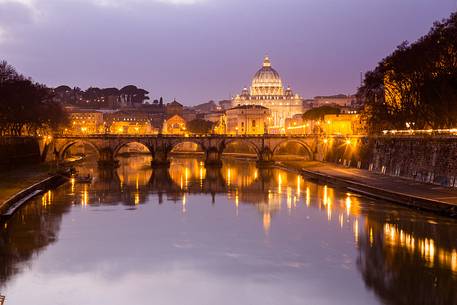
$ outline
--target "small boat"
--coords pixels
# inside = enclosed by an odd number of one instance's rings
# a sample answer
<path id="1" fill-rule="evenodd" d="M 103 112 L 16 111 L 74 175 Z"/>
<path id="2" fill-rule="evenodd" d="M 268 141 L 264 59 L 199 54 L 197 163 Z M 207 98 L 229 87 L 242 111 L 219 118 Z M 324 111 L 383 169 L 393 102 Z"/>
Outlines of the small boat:
<path id="1" fill-rule="evenodd" d="M 93 178 L 92 177 L 89 173 L 87 176 L 76 176 L 75 178 L 75 182 L 80 183 L 91 183 Z"/>

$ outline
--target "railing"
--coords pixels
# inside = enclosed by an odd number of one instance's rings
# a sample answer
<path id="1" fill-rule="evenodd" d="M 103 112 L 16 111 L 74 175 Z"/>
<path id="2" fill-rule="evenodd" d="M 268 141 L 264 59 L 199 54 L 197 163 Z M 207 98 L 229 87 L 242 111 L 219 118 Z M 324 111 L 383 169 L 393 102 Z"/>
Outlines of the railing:
<path id="1" fill-rule="evenodd" d="M 404 130 L 384 130 L 383 129 L 382 134 L 387 136 L 390 135 L 411 136 L 437 136 L 435 135 L 441 136 L 445 135 L 446 136 L 457 136 L 457 128 L 452 128 L 454 129 L 432 129 L 414 130 L 410 129 Z"/>
<path id="2" fill-rule="evenodd" d="M 54 137 L 61 138 L 120 138 L 156 138 L 160 137 L 165 138 L 295 138 L 312 137 L 319 136 L 316 134 L 297 135 L 275 134 L 259 134 L 245 135 L 223 134 L 201 134 L 179 135 L 168 134 L 164 135 L 156 134 L 96 134 L 65 134 L 63 135 L 57 135 Z"/>
<path id="3" fill-rule="evenodd" d="M 105 133 L 103 134 L 73 134 L 55 135 L 54 138 L 91 138 L 95 139 L 106 138 L 153 138 L 176 139 L 191 138 L 189 139 L 202 138 L 212 139 L 231 138 L 262 138 L 269 139 L 267 138 L 276 139 L 280 138 L 287 139 L 291 139 L 298 138 L 296 139 L 309 138 L 336 138 L 334 139 L 361 138 L 366 137 L 366 135 L 345 135 L 337 134 L 333 135 L 317 134 L 305 134 L 301 135 L 295 134 L 291 135 L 285 134 L 254 134 L 250 135 L 222 134 L 190 134 L 186 135 L 160 134 L 115 134 Z"/>

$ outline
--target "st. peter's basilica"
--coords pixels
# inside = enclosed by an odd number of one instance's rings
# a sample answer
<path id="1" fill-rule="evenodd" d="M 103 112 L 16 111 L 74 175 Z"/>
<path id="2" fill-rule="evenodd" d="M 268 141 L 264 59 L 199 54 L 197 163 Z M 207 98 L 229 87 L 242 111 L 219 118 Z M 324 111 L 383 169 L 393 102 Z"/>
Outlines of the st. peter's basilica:
<path id="1" fill-rule="evenodd" d="M 250 89 L 244 88 L 240 95 L 235 96 L 232 101 L 232 105 L 233 107 L 241 105 L 259 105 L 269 108 L 271 112 L 271 117 L 268 128 L 271 132 L 284 132 L 285 120 L 303 112 L 302 98 L 298 94 L 294 94 L 290 87 L 284 88 L 278 72 L 272 68 L 269 57 L 264 57 L 263 66 L 254 76 Z"/>

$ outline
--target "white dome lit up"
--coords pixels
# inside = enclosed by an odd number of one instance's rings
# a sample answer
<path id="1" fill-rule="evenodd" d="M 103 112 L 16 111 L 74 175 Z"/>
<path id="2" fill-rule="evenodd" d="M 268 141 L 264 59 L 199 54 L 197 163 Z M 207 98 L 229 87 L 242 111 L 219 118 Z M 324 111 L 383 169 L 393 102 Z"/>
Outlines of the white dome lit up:
<path id="1" fill-rule="evenodd" d="M 271 67 L 271 63 L 269 58 L 267 55 L 264 59 L 263 66 L 254 76 L 251 87 L 250 94 L 253 96 L 266 96 L 283 95 L 283 87 L 281 79 L 277 71 Z"/>
<path id="2" fill-rule="evenodd" d="M 250 89 L 245 88 L 237 95 L 232 99 L 232 106 L 235 107 L 242 105 L 256 105 L 268 108 L 271 112 L 268 124 L 268 132 L 273 133 L 284 133 L 285 120 L 303 112 L 303 101 L 301 97 L 293 92 L 291 88 L 284 89 L 280 74 L 272 68 L 271 61 L 267 55 L 263 61 L 263 66 L 254 75 Z"/>

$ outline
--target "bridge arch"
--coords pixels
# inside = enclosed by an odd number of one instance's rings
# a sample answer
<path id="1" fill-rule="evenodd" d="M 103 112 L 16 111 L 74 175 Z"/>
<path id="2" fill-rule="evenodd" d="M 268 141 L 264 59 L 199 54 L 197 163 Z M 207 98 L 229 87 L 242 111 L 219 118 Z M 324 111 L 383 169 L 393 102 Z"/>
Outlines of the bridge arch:
<path id="1" fill-rule="evenodd" d="M 286 139 L 282 141 L 281 141 L 278 143 L 273 147 L 272 152 L 273 157 L 277 156 L 278 154 L 279 149 L 285 145 L 292 143 L 294 143 L 298 144 L 302 147 L 304 148 L 307 153 L 307 156 L 306 156 L 308 160 L 312 160 L 313 158 L 313 152 L 310 146 L 305 142 L 298 139 Z"/>
<path id="2" fill-rule="evenodd" d="M 226 149 L 226 148 L 232 144 L 238 143 L 243 144 L 245 144 L 254 151 L 258 160 L 261 153 L 261 147 L 260 147 L 253 142 L 252 141 L 240 138 L 236 138 L 238 139 L 232 139 L 225 141 L 224 145 L 223 146 L 222 152 L 223 154 Z"/>
<path id="3" fill-rule="evenodd" d="M 179 141 L 174 141 L 170 146 L 170 152 L 177 152 L 174 150 L 180 146 L 187 144 L 193 144 L 197 146 L 197 152 L 205 152 L 205 147 L 201 141 L 197 141 L 199 140 L 185 138 Z"/>
<path id="4" fill-rule="evenodd" d="M 114 150 L 113 151 L 113 156 L 115 156 L 119 153 L 122 148 L 126 147 L 131 144 L 139 144 L 144 147 L 148 150 L 151 155 L 153 151 L 151 147 L 145 143 L 142 142 L 137 140 L 127 140 L 125 141 L 124 141 L 115 146 Z"/>
<path id="5" fill-rule="evenodd" d="M 57 151 L 59 160 L 63 160 L 68 149 L 75 145 L 76 144 L 80 143 L 85 144 L 87 144 L 93 148 L 97 155 L 98 158 L 100 155 L 100 148 L 94 143 L 88 140 L 82 139 L 77 139 L 75 140 L 71 140 L 64 143 Z"/>

